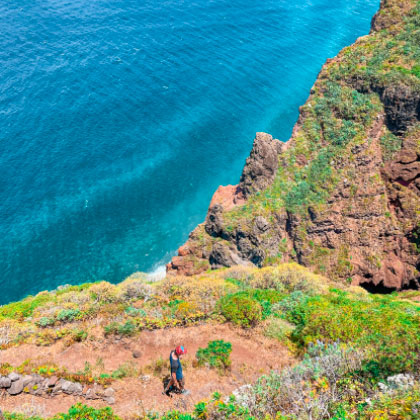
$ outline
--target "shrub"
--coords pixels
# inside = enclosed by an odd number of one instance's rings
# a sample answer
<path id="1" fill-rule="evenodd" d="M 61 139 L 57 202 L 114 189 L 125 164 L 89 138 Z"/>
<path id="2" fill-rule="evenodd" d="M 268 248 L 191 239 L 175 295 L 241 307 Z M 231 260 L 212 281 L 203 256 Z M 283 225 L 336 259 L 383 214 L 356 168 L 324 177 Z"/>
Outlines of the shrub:
<path id="1" fill-rule="evenodd" d="M 75 320 L 81 313 L 78 309 L 62 309 L 57 315 L 57 320 L 63 322 L 71 322 Z"/>
<path id="2" fill-rule="evenodd" d="M 329 295 L 308 297 L 296 306 L 291 312 L 287 314 L 286 319 L 297 326 L 292 335 L 293 340 L 300 346 L 305 346 L 318 340 L 324 340 L 332 342 L 339 340 L 344 343 L 352 343 L 367 350 L 367 360 L 364 366 L 365 373 L 377 380 L 393 374 L 413 371 L 419 361 L 420 341 L 420 308 L 407 302 L 400 301 L 392 296 L 373 296 L 369 299 L 362 300 L 345 292 L 332 290 Z"/>
<path id="3" fill-rule="evenodd" d="M 104 331 L 106 337 L 113 334 L 117 334 L 125 336 L 129 336 L 133 335 L 136 331 L 136 325 L 131 321 L 129 320 L 122 324 L 115 322 L 113 322 L 110 324 L 104 327 Z"/>
<path id="4" fill-rule="evenodd" d="M 125 312 L 128 316 L 137 317 L 145 317 L 147 316 L 146 312 L 142 309 L 138 309 L 130 306 L 125 311 Z"/>
<path id="5" fill-rule="evenodd" d="M 67 413 L 58 414 L 51 418 L 47 419 L 43 419 L 37 416 L 33 417 L 28 417 L 22 414 L 10 413 L 4 413 L 5 420 L 121 420 L 121 418 L 115 415 L 110 407 L 102 408 L 98 409 L 84 405 L 80 403 L 77 403 L 70 408 Z"/>
<path id="6" fill-rule="evenodd" d="M 98 303 L 111 303 L 116 300 L 115 291 L 116 291 L 116 287 L 106 282 L 103 281 L 98 283 L 93 284 L 89 289 L 90 294 L 92 298 Z"/>
<path id="7" fill-rule="evenodd" d="M 127 377 L 134 377 L 138 375 L 138 370 L 136 366 L 133 362 L 128 362 L 121 364 L 116 370 L 112 372 L 111 377 L 114 379 L 121 379 Z"/>
<path id="8" fill-rule="evenodd" d="M 212 368 L 215 368 L 220 370 L 224 370 L 230 367 L 231 363 L 229 357 L 232 350 L 232 344 L 223 340 L 209 341 L 207 348 L 199 348 L 196 354 L 197 359 L 199 365 L 207 365 Z"/>
<path id="9" fill-rule="evenodd" d="M 43 317 L 42 318 L 41 317 L 37 323 L 37 325 L 44 328 L 50 326 L 54 325 L 55 321 L 53 318 Z"/>
<path id="10" fill-rule="evenodd" d="M 273 318 L 269 320 L 267 325 L 264 331 L 264 335 L 268 337 L 276 339 L 280 341 L 283 341 L 289 338 L 295 327 L 291 324 L 285 320 L 276 318 Z"/>
<path id="11" fill-rule="evenodd" d="M 53 417 L 51 420 L 85 420 L 89 419 L 96 420 L 122 420 L 114 414 L 113 415 L 113 410 L 109 407 L 97 409 L 83 405 L 80 403 L 75 404 L 77 405 L 72 406 L 66 414 L 59 414 Z"/>
<path id="12" fill-rule="evenodd" d="M 219 301 L 219 310 L 226 319 L 245 328 L 255 326 L 258 322 L 262 320 L 262 308 L 259 302 L 245 294 L 240 292 L 236 294 L 226 296 Z"/>
<path id="13" fill-rule="evenodd" d="M 315 419 L 326 418 L 330 404 L 340 399 L 340 393 L 338 387 L 339 381 L 348 374 L 361 368 L 362 354 L 357 350 L 340 346 L 336 343 L 328 346 L 320 342 L 308 348 L 308 352 L 302 361 L 294 367 L 285 369 L 280 373 L 272 372 L 271 374 L 262 376 L 253 387 L 244 388 L 239 395 L 243 406 L 249 409 L 250 413 L 259 419 L 268 414 L 275 417 L 278 412 L 293 415 L 297 418 L 311 418 Z"/>

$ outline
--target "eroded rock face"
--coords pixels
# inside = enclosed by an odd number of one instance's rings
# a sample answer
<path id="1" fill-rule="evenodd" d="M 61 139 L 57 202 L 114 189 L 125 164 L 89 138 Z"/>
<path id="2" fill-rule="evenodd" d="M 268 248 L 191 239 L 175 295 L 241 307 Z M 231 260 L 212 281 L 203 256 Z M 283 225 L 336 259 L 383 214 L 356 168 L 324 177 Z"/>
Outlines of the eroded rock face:
<path id="1" fill-rule="evenodd" d="M 411 87 L 401 83 L 389 86 L 384 89 L 381 98 L 384 104 L 386 115 L 386 122 L 389 129 L 396 134 L 400 134 L 405 132 L 413 120 L 420 119 L 420 93 Z"/>
<path id="2" fill-rule="evenodd" d="M 269 134 L 260 132 L 256 134 L 252 150 L 243 170 L 239 185 L 240 189 L 246 197 L 255 192 L 260 191 L 268 187 L 273 181 L 277 171 L 279 155 L 282 151 L 283 145 L 279 140 L 275 139 Z"/>

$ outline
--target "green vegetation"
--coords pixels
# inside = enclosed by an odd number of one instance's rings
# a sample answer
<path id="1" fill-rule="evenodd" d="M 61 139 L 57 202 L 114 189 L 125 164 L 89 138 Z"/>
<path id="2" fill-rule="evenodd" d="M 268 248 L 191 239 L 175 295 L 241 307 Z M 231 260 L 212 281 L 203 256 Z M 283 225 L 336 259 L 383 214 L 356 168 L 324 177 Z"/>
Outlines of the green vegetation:
<path id="1" fill-rule="evenodd" d="M 68 413 L 63 413 L 47 419 L 43 419 L 37 416 L 33 417 L 27 417 L 23 415 L 19 414 L 4 413 L 5 420 L 121 420 L 121 418 L 113 414 L 113 410 L 109 407 L 101 409 L 97 409 L 78 403 L 69 409 Z"/>
<path id="2" fill-rule="evenodd" d="M 219 303 L 221 314 L 228 320 L 245 328 L 255 326 L 258 322 L 262 320 L 262 309 L 260 304 L 254 299 L 240 292 L 240 293 L 223 297 Z"/>
<path id="3" fill-rule="evenodd" d="M 199 366 L 208 365 L 209 367 L 218 369 L 219 371 L 223 371 L 229 368 L 231 364 L 229 357 L 232 350 L 232 344 L 223 340 L 209 341 L 207 348 L 199 348 L 196 354 Z"/>
<path id="4" fill-rule="evenodd" d="M 149 299 L 127 298 L 127 287 L 134 287 L 131 280 L 116 286 L 106 284 L 107 292 L 100 297 L 95 293 L 97 304 L 106 308 L 101 310 L 101 317 L 105 317 L 104 327 L 117 324 L 117 329 L 107 334 L 137 334 L 146 319 L 182 320 L 201 311 L 201 322 L 217 322 L 229 320 L 234 324 L 248 329 L 256 327 L 267 336 L 282 342 L 301 360 L 297 365 L 262 377 L 253 385 L 227 399 L 218 395 L 197 404 L 194 412 L 189 414 L 170 412 L 164 418 L 214 419 L 218 418 L 284 420 L 325 418 L 369 420 L 382 411 L 386 413 L 401 412 L 416 405 L 408 398 L 416 398 L 420 386 L 412 379 L 408 387 L 382 389 L 379 385 L 390 383 L 392 375 L 414 375 L 420 364 L 420 306 L 417 301 L 420 293 L 414 291 L 382 296 L 369 294 L 361 288 L 334 284 L 296 264 L 281 264 L 277 266 L 261 268 L 238 267 L 206 273 L 195 277 L 169 277 L 152 285 L 136 279 L 136 290 L 148 290 Z M 82 372 L 69 373 L 55 365 L 33 365 L 28 361 L 18 368 L 3 364 L 0 368 L 0 375 L 15 371 L 22 373 L 38 373 L 48 377 L 54 375 L 83 383 L 109 384 L 112 380 L 138 376 L 139 372 L 133 364 L 125 363 L 113 372 L 104 372 L 101 360 L 93 368 L 88 362 Z M 197 351 L 198 365 L 207 365 L 223 372 L 230 366 L 231 343 L 216 339 Z M 144 370 L 160 377 L 168 368 L 167 360 L 158 359 Z M 87 287 L 77 299 L 92 299 L 91 287 Z M 38 307 L 32 314 L 40 313 L 51 306 L 47 303 Z M 55 331 L 56 326 L 37 327 L 43 332 Z M 128 307 L 137 308 L 133 317 L 131 309 L 127 312 Z M 4 328 L 8 321 L 1 321 L 0 328 Z M 58 297 L 65 298 L 67 294 L 62 292 Z M 56 299 L 57 295 L 52 293 L 50 299 Z M 25 327 L 29 320 L 22 323 Z"/>

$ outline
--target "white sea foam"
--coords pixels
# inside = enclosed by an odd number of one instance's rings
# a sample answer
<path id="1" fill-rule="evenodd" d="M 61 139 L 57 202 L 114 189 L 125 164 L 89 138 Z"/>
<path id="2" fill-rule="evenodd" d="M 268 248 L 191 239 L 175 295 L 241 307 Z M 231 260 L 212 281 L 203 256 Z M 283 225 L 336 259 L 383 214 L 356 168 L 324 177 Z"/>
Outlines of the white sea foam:
<path id="1" fill-rule="evenodd" d="M 160 265 L 152 271 L 148 273 L 147 274 L 147 280 L 150 281 L 158 281 L 163 279 L 166 275 L 166 266 L 164 265 Z"/>

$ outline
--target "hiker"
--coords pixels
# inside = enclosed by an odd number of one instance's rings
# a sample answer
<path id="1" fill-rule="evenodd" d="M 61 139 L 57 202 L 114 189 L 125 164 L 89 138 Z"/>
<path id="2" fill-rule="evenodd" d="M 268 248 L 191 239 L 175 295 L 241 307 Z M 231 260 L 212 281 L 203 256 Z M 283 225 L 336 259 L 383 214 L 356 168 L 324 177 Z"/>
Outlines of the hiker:
<path id="1" fill-rule="evenodd" d="M 163 393 L 170 397 L 171 397 L 170 393 L 173 391 L 177 393 L 184 394 L 188 394 L 188 391 L 184 389 L 185 383 L 181 362 L 182 356 L 186 354 L 187 350 L 182 346 L 178 346 L 173 350 L 171 352 L 169 358 L 170 361 L 171 377 L 169 382 L 165 388 Z"/>

